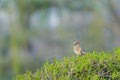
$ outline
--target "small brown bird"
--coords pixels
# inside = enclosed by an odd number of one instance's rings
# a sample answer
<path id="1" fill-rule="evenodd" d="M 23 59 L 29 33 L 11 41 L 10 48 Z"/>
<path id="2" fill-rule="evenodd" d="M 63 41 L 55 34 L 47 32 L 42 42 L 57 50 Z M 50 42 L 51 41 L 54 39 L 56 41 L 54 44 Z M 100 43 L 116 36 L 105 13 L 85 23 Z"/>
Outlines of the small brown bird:
<path id="1" fill-rule="evenodd" d="M 84 50 L 80 47 L 80 43 L 79 42 L 75 42 L 73 43 L 74 47 L 74 51 L 76 55 L 85 55 L 85 51 L 82 51 Z"/>

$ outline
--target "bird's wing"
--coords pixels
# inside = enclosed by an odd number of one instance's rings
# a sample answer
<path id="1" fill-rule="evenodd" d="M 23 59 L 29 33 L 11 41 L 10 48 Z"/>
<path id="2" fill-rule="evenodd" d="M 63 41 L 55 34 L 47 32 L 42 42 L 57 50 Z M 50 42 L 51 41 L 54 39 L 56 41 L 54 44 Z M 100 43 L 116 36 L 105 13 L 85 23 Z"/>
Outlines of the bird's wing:
<path id="1" fill-rule="evenodd" d="M 81 47 L 82 53 L 83 54 L 85 54 L 85 50 L 82 48 Z"/>

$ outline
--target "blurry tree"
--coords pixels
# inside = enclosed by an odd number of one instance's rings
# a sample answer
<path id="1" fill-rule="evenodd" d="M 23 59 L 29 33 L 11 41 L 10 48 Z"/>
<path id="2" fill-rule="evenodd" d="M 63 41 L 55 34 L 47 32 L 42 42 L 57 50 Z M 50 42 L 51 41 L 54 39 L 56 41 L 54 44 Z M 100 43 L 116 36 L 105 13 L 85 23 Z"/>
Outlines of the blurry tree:
<path id="1" fill-rule="evenodd" d="M 108 1 L 108 5 L 110 12 L 111 10 L 112 15 L 115 20 L 115 21 L 119 26 L 120 24 L 120 18 L 117 8 L 118 10 L 119 5 L 117 5 L 117 1 L 111 0 L 106 0 Z"/>
<path id="2" fill-rule="evenodd" d="M 33 31 L 31 31 L 30 30 L 30 21 L 31 13 L 32 15 L 35 11 L 45 9 L 48 7 L 49 3 L 49 1 L 45 0 L 25 0 L 27 1 L 23 0 L 16 0 L 17 6 L 18 6 L 18 10 L 20 14 L 19 13 L 20 17 L 19 15 L 20 20 L 20 24 L 22 32 L 23 32 L 25 37 L 23 37 L 23 41 L 24 39 L 23 44 L 27 44 L 25 45 L 29 52 L 30 49 L 30 53 L 31 52 L 30 48 L 31 49 L 30 47 L 32 47 L 32 45 L 29 39 L 29 35 L 32 35 L 33 32 L 35 32 L 34 30 L 35 30 L 34 28 Z M 37 32 L 35 33 L 39 32 L 41 32 L 45 31 L 41 29 L 41 31 L 35 31 Z M 43 32 L 42 34 L 44 34 Z"/>
<path id="3" fill-rule="evenodd" d="M 119 2 L 116 0 L 107 0 L 108 2 L 108 6 L 110 11 L 112 15 L 112 19 L 111 24 L 111 26 L 112 24 L 111 29 L 114 35 L 114 43 L 113 41 L 114 45 L 113 46 L 115 47 L 120 45 L 120 34 L 119 36 L 120 32 L 120 16 L 119 9 L 120 5 L 119 7 Z"/>

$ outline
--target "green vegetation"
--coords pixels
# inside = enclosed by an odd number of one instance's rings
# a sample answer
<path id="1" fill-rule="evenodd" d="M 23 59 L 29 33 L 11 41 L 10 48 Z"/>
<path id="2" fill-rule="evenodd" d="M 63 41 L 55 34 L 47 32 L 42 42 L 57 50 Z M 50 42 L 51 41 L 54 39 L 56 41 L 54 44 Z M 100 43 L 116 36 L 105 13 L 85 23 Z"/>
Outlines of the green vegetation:
<path id="1" fill-rule="evenodd" d="M 110 53 L 102 52 L 98 52 L 94 51 L 93 53 L 87 53 L 86 55 L 82 56 L 78 56 L 66 57 L 62 60 L 58 60 L 56 59 L 51 63 L 48 62 L 48 61 L 38 70 L 34 73 L 31 73 L 31 71 L 27 71 L 25 74 L 17 75 L 15 79 L 16 80 L 119 80 L 120 78 L 120 47 L 118 50 L 118 48 L 113 51 L 115 52 L 108 52 Z"/>

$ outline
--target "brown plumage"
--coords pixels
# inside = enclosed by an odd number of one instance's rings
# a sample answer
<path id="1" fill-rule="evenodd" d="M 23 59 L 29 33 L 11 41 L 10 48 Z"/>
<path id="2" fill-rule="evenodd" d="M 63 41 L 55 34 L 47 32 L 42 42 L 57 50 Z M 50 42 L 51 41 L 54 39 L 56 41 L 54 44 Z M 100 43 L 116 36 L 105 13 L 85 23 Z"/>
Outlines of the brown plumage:
<path id="1" fill-rule="evenodd" d="M 76 55 L 84 55 L 85 54 L 85 50 L 84 52 L 80 46 L 80 42 L 75 42 L 73 43 L 74 47 L 74 51 Z"/>

